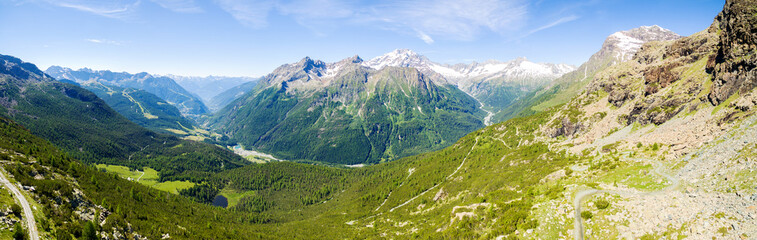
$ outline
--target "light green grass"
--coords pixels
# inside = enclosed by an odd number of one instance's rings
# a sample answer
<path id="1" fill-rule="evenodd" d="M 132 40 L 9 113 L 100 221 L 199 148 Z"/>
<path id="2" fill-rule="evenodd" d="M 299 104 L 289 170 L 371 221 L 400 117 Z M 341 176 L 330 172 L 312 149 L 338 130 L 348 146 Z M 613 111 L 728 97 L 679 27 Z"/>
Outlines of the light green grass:
<path id="1" fill-rule="evenodd" d="M 733 102 L 740 97 L 740 94 L 738 92 L 731 95 L 731 96 L 724 101 L 718 105 L 713 109 L 712 114 L 714 115 L 718 112 L 724 108 L 725 108 L 731 104 Z"/>
<path id="2" fill-rule="evenodd" d="M 621 233 L 617 228 L 618 225 L 624 225 L 624 221 L 618 222 L 613 221 L 607 217 L 618 213 L 619 209 L 614 208 L 612 203 L 607 209 L 597 209 L 596 206 L 589 207 L 587 202 L 594 202 L 598 199 L 608 199 L 609 197 L 610 202 L 615 202 L 614 196 L 606 195 L 594 196 L 584 203 L 581 210 L 590 211 L 593 215 L 590 222 L 584 220 L 585 228 L 592 230 L 592 237 L 599 239 L 618 239 Z"/>
<path id="3" fill-rule="evenodd" d="M 243 157 L 247 160 L 254 163 L 267 163 L 273 161 L 273 159 L 269 158 L 252 155 L 248 155 L 248 156 Z"/>
<path id="4" fill-rule="evenodd" d="M 662 179 L 653 172 L 653 168 L 651 164 L 645 165 L 637 165 L 625 166 L 617 168 L 608 172 L 603 176 L 599 177 L 597 181 L 609 184 L 623 184 L 636 189 L 647 191 L 653 191 L 662 189 L 666 186 L 664 178 L 659 184 L 658 181 Z M 640 171 L 646 171 L 646 174 L 641 174 Z"/>
<path id="5" fill-rule="evenodd" d="M 136 181 L 144 185 L 163 191 L 169 192 L 174 194 L 178 194 L 178 191 L 182 189 L 186 189 L 194 186 L 194 183 L 187 181 L 175 181 L 159 182 L 158 172 L 152 168 L 146 167 L 142 171 L 130 170 L 128 167 L 115 165 L 99 164 L 95 166 L 99 169 L 103 169 L 108 172 L 116 173 L 121 177 L 127 179 L 131 179 L 132 181 Z"/>
<path id="6" fill-rule="evenodd" d="M 571 85 L 566 89 L 557 93 L 553 97 L 548 100 L 541 103 L 531 108 L 532 110 L 541 112 L 551 107 L 559 105 L 567 102 L 580 93 L 583 88 L 589 81 L 584 82 L 586 83 L 575 83 Z"/>
<path id="7" fill-rule="evenodd" d="M 234 206 L 239 203 L 239 202 L 243 197 L 250 196 L 254 196 L 256 192 L 252 191 L 246 191 L 242 192 L 232 189 L 229 188 L 225 188 L 221 190 L 219 194 L 222 195 L 227 198 L 229 208 Z"/>
<path id="8" fill-rule="evenodd" d="M 117 173 L 120 177 L 129 179 L 127 178 L 135 179 L 139 178 L 142 173 L 138 171 L 133 171 L 128 168 L 129 167 L 114 165 L 99 164 L 95 166 L 99 169 L 103 169 L 107 172 Z"/>
<path id="9" fill-rule="evenodd" d="M 175 194 L 178 194 L 178 190 L 190 188 L 194 186 L 195 184 L 191 182 L 187 181 L 168 181 L 166 182 L 158 183 L 154 185 L 150 186 L 157 189 Z"/>

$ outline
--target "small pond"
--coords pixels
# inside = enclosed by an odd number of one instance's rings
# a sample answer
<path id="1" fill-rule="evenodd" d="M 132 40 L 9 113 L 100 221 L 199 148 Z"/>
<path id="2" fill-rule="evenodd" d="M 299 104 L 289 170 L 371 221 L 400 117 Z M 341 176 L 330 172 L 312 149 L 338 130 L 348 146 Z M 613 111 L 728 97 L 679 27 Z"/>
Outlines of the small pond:
<path id="1" fill-rule="evenodd" d="M 222 195 L 217 195 L 214 199 L 212 204 L 213 206 L 217 206 L 225 208 L 228 206 L 228 201 L 226 197 Z"/>

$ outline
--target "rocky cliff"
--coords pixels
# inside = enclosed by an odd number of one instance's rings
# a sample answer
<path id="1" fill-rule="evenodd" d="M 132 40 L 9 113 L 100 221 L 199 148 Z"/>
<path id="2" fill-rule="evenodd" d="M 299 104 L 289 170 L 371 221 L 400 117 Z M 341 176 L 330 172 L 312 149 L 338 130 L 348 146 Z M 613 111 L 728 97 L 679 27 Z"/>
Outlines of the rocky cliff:
<path id="1" fill-rule="evenodd" d="M 712 90 L 708 97 L 711 102 L 716 105 L 724 101 L 734 93 L 744 94 L 750 92 L 757 84 L 757 56 L 755 52 L 757 48 L 757 6 L 757 1 L 751 0 L 727 0 L 724 9 L 716 18 L 711 29 L 716 30 L 720 39 L 717 45 L 717 53 L 711 56 L 707 64 L 707 70 L 712 73 L 714 82 Z"/>

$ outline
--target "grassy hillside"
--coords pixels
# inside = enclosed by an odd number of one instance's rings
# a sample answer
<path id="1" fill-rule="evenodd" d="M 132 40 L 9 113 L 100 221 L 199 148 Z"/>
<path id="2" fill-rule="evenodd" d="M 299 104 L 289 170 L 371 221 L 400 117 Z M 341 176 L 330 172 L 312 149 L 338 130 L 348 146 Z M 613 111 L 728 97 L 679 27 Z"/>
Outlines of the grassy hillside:
<path id="1" fill-rule="evenodd" d="M 370 238 L 423 236 L 430 239 L 482 236 L 494 237 L 532 228 L 536 225 L 528 210 L 539 199 L 560 196 L 564 188 L 553 184 L 540 184 L 539 180 L 551 173 L 581 161 L 580 157 L 562 152 L 550 151 L 547 145 L 536 140 L 534 136 L 540 125 L 546 122 L 548 114 L 541 114 L 533 117 L 516 119 L 468 134 L 450 148 L 363 168 L 336 168 L 285 162 L 246 166 L 219 174 L 215 191 L 236 199 L 231 211 L 262 213 L 278 226 L 280 237 L 287 238 L 306 236 L 317 238 Z M 449 225 L 449 213 L 454 207 L 481 203 L 488 212 L 485 218 Z M 329 231 L 313 231 L 317 228 L 325 228 Z M 436 231 L 440 227 L 447 230 Z"/>

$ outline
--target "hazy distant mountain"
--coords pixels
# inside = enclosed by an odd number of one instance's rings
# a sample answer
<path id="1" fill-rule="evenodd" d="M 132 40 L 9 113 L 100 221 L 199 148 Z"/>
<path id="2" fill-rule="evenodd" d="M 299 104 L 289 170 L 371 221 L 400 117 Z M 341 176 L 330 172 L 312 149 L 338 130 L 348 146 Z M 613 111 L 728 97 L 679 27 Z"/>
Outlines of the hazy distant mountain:
<path id="1" fill-rule="evenodd" d="M 249 82 L 257 81 L 260 78 L 246 77 L 209 76 L 204 77 L 194 76 L 165 75 L 172 79 L 188 91 L 195 94 L 201 98 L 212 111 L 213 107 L 209 106 L 213 98 L 222 93 L 233 88 Z"/>
<path id="2" fill-rule="evenodd" d="M 347 164 L 385 161 L 438 149 L 449 145 L 464 135 L 483 126 L 482 121 L 484 114 L 478 107 L 478 103 L 437 74 L 427 74 L 414 68 L 402 67 L 385 67 L 378 70 L 364 66 L 360 58 L 356 56 L 335 63 L 331 63 L 305 58 L 296 63 L 283 65 L 270 74 L 262 78 L 256 87 L 218 112 L 210 122 L 212 127 L 230 136 L 244 145 L 266 151 L 285 159 L 305 159 Z"/>
<path id="3" fill-rule="evenodd" d="M 157 77 L 144 72 L 135 74 L 123 72 L 113 72 L 105 70 L 100 71 L 96 71 L 86 68 L 74 70 L 57 66 L 51 66 L 45 72 L 56 79 L 68 79 L 80 83 L 93 80 L 108 86 L 114 86 L 128 88 L 142 89 L 157 96 L 175 106 L 179 109 L 182 114 L 191 117 L 195 117 L 210 112 L 201 100 L 183 88 L 172 79 L 167 77 Z"/>
<path id="4" fill-rule="evenodd" d="M 96 81 L 88 81 L 81 84 L 82 87 L 94 93 L 108 104 L 113 109 L 131 121 L 154 131 L 169 133 L 174 133 L 181 132 L 193 129 L 195 124 L 190 120 L 183 117 L 177 108 L 155 95 L 143 90 L 131 88 L 124 88 L 112 86 L 108 86 Z"/>
<path id="5" fill-rule="evenodd" d="M 214 96 L 207 102 L 207 106 L 209 107 L 211 111 L 215 112 L 226 106 L 233 101 L 246 93 L 250 91 L 257 85 L 257 81 L 250 81 L 228 89 Z"/>
<path id="6" fill-rule="evenodd" d="M 362 65 L 375 69 L 380 69 L 387 66 L 404 67 L 414 67 L 427 74 L 437 74 L 442 76 L 447 82 L 455 85 L 462 90 L 480 101 L 486 110 L 496 113 L 508 106 L 522 96 L 547 84 L 566 73 L 575 70 L 574 66 L 564 64 L 534 63 L 524 58 L 520 58 L 506 62 L 492 60 L 480 63 L 445 65 L 432 62 L 425 57 L 407 49 L 399 49 L 365 62 Z"/>

